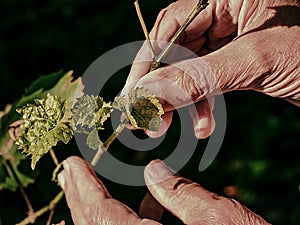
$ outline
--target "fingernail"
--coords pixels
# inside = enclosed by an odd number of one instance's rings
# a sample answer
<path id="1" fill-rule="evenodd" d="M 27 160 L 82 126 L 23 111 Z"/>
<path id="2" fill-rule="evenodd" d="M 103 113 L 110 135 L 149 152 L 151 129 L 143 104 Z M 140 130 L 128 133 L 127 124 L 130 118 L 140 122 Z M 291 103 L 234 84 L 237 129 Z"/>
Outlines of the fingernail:
<path id="1" fill-rule="evenodd" d="M 198 139 L 204 139 L 210 136 L 213 130 L 213 125 L 212 121 L 208 118 L 201 118 L 203 119 L 199 120 L 197 124 L 195 125 L 194 130 L 195 134 Z"/>
<path id="2" fill-rule="evenodd" d="M 63 167 L 67 174 L 68 173 L 69 175 L 70 171 L 70 166 L 67 160 L 64 160 L 63 163 Z"/>
<path id="3" fill-rule="evenodd" d="M 162 182 L 170 177 L 176 173 L 176 172 L 167 166 L 163 161 L 159 160 L 153 160 L 155 161 L 151 161 L 147 166 L 145 172 L 145 178 L 147 185 L 152 185 L 157 183 Z"/>
<path id="4" fill-rule="evenodd" d="M 57 178 L 59 183 L 63 190 L 64 188 L 65 190 L 65 180 L 64 176 L 60 173 Z"/>
<path id="5" fill-rule="evenodd" d="M 194 132 L 195 132 L 195 136 L 199 139 L 206 139 L 208 136 L 209 138 L 210 132 L 208 132 L 208 130 L 204 128 L 196 128 Z"/>

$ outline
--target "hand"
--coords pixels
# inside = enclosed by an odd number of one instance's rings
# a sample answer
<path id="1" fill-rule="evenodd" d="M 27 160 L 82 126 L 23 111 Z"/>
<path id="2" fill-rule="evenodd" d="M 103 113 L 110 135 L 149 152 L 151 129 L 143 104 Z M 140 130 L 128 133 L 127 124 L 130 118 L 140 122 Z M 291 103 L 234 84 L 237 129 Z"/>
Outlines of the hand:
<path id="1" fill-rule="evenodd" d="M 160 160 L 154 160 L 145 168 L 145 178 L 148 188 L 155 200 L 151 198 L 146 197 L 141 205 L 141 213 L 152 218 L 160 219 L 162 212 L 162 207 L 168 210 L 186 224 L 268 224 L 267 222 L 236 201 L 231 199 L 225 198 L 206 190 L 199 185 L 177 175 Z M 112 198 L 101 181 L 97 177 L 93 170 L 82 158 L 72 156 L 63 162 L 64 169 L 58 176 L 59 183 L 65 192 L 67 203 L 71 211 L 72 217 L 75 225 L 98 225 L 102 224 L 111 225 L 125 224 L 132 225 L 156 225 L 160 223 L 150 219 L 143 219 L 137 216 L 130 208 L 118 201 Z M 156 201 L 161 205 L 157 205 Z"/>
<path id="2" fill-rule="evenodd" d="M 300 7 L 296 0 L 268 0 L 264 1 L 254 0 L 248 1 L 210 0 L 206 9 L 199 14 L 187 29 L 178 43 L 198 54 L 198 58 L 184 60 L 148 73 L 151 63 L 134 63 L 125 85 L 124 90 L 137 86 L 142 86 L 148 89 L 158 97 L 165 100 L 164 105 L 166 113 L 163 118 L 164 124 L 159 132 L 148 132 L 148 136 L 159 136 L 167 130 L 171 122 L 173 109 L 195 103 L 197 112 L 191 113 L 194 123 L 194 130 L 197 138 L 205 138 L 211 134 L 215 126 L 212 112 L 214 100 L 212 96 L 235 90 L 254 90 L 271 96 L 285 99 L 300 106 L 300 52 L 300 45 L 298 39 L 300 35 L 299 20 Z M 161 11 L 150 34 L 150 39 L 168 41 L 183 22 L 196 3 L 196 0 L 179 0 Z M 137 56 L 135 62 L 145 58 L 148 46 L 144 44 Z M 159 52 L 160 46 L 155 44 L 154 49 Z"/>

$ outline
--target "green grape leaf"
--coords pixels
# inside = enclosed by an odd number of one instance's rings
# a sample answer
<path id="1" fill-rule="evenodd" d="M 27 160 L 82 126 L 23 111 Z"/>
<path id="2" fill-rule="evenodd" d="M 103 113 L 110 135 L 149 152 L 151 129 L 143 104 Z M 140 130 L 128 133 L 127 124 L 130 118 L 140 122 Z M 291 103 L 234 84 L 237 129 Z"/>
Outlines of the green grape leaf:
<path id="1" fill-rule="evenodd" d="M 114 102 L 112 104 L 113 108 L 114 108 L 122 112 L 125 112 L 126 111 L 126 107 L 127 103 L 126 99 L 124 95 L 116 97 L 115 96 Z"/>
<path id="2" fill-rule="evenodd" d="M 143 129 L 147 129 L 153 131 L 157 131 L 159 128 L 161 120 L 159 113 L 159 110 L 156 105 L 151 102 L 148 98 L 143 98 L 138 101 L 132 106 L 131 114 L 138 127 Z M 131 120 L 132 122 L 132 117 Z"/>
<path id="3" fill-rule="evenodd" d="M 112 108 L 111 103 L 107 103 L 102 100 L 104 99 L 98 96 L 89 95 L 85 95 L 82 97 L 77 99 L 77 101 L 74 106 L 72 110 L 72 115 L 73 121 L 75 126 L 79 126 L 82 128 L 86 127 L 91 128 L 97 127 L 95 128 L 99 130 L 103 129 L 103 125 L 105 121 L 109 118 L 112 111 Z"/>
<path id="4" fill-rule="evenodd" d="M 31 84 L 25 91 L 24 95 L 6 108 L 3 112 L 0 112 L 0 174 L 2 174 L 0 178 L 0 186 L 3 188 L 7 188 L 13 191 L 12 187 L 16 187 L 17 183 L 14 177 L 10 176 L 6 169 L 9 162 L 12 166 L 11 167 L 17 175 L 21 185 L 25 187 L 34 181 L 32 177 L 35 177 L 34 173 L 30 174 L 29 176 L 25 174 L 18 168 L 22 161 L 27 157 L 18 150 L 7 132 L 11 124 L 20 119 L 20 115 L 16 112 L 16 108 L 20 108 L 28 103 L 33 103 L 35 98 L 45 98 L 48 92 L 67 100 L 67 108 L 71 108 L 74 102 L 74 99 L 83 95 L 83 87 L 81 78 L 74 79 L 72 75 L 72 71 L 66 73 L 61 71 L 50 74 L 40 77 Z M 71 114 L 70 110 L 66 112 L 66 118 L 68 113 Z M 65 142 L 66 138 L 64 138 Z"/>
<path id="5" fill-rule="evenodd" d="M 4 181 L 3 180 L 0 184 L 0 190 L 2 190 L 7 189 L 12 191 L 16 191 L 18 187 L 18 184 L 15 178 L 14 177 L 9 175 L 10 176 L 5 176 Z"/>
<path id="6" fill-rule="evenodd" d="M 72 80 L 74 79 L 72 75 L 74 71 L 69 71 L 63 76 L 53 88 L 49 90 L 49 93 L 51 93 L 54 95 L 61 97 L 61 98 L 66 100 L 66 117 L 71 117 L 72 113 L 71 110 L 73 107 L 76 101 L 76 99 L 82 97 L 84 93 L 83 92 L 84 86 L 83 86 L 81 78 L 77 78 L 76 80 Z"/>
<path id="7" fill-rule="evenodd" d="M 58 96 L 67 101 L 67 109 L 71 109 L 74 103 L 75 99 L 83 95 L 83 86 L 81 78 L 74 79 L 72 75 L 73 71 L 66 72 L 60 71 L 48 75 L 42 76 L 33 82 L 27 89 L 22 97 L 14 102 L 11 106 L 9 112 L 5 113 L 1 120 L 0 139 L 7 131 L 9 125 L 15 121 L 20 119 L 20 114 L 16 113 L 16 109 L 21 107 L 28 103 L 33 103 L 34 99 L 41 98 L 45 98 L 48 93 Z M 71 114 L 68 110 L 66 113 Z M 0 153 L 1 151 L 1 145 L 0 147 Z"/>
<path id="8" fill-rule="evenodd" d="M 30 103 L 17 110 L 22 116 L 24 122 L 21 126 L 22 131 L 19 137 L 17 138 L 16 143 L 19 149 L 22 149 L 24 154 L 31 155 L 32 160 L 31 165 L 32 169 L 34 169 L 37 162 L 41 157 L 49 151 L 52 147 L 56 145 L 58 141 L 62 141 L 66 144 L 72 138 L 73 134 L 73 128 L 71 124 L 70 119 L 65 117 L 66 105 L 66 101 L 61 99 L 60 97 L 54 96 L 48 93 L 46 99 L 35 99 L 35 104 Z"/>
<path id="9" fill-rule="evenodd" d="M 101 140 L 99 138 L 98 131 L 97 129 L 93 129 L 89 134 L 87 138 L 87 144 L 91 149 L 96 150 L 98 149 L 100 144 L 102 144 Z"/>
<path id="10" fill-rule="evenodd" d="M 162 106 L 157 98 L 152 94 L 150 94 L 148 90 L 144 88 L 137 88 L 135 89 L 131 89 L 128 93 L 127 99 L 125 96 L 116 97 L 113 104 L 113 107 L 125 113 L 126 119 L 135 127 L 141 129 L 154 131 L 158 130 L 161 123 L 161 117 L 164 113 Z"/>

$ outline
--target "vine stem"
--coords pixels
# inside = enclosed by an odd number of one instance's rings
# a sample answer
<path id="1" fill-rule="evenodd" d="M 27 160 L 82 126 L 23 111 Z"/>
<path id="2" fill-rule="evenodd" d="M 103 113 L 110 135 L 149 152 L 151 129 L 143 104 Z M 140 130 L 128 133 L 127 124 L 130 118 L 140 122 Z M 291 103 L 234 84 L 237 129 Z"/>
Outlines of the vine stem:
<path id="1" fill-rule="evenodd" d="M 134 6 L 135 6 L 138 17 L 143 30 L 145 38 L 148 44 L 148 47 L 150 51 L 151 56 L 154 61 L 155 58 L 155 53 L 152 45 L 150 41 L 149 34 L 147 30 L 146 25 L 145 23 L 140 9 L 138 0 L 137 0 L 134 2 Z"/>
<path id="2" fill-rule="evenodd" d="M 47 221 L 46 225 L 51 225 L 51 222 L 54 214 L 54 210 L 51 210 Z"/>
<path id="3" fill-rule="evenodd" d="M 10 161 L 6 161 L 9 163 L 3 165 L 6 165 L 8 167 L 7 170 L 10 171 L 11 175 L 16 181 L 18 185 L 18 187 L 28 209 L 28 216 L 32 215 L 34 212 L 34 210 L 30 200 L 24 189 L 20 180 L 18 176 L 17 175 L 15 168 L 12 165 Z"/>
<path id="4" fill-rule="evenodd" d="M 96 154 L 95 155 L 91 162 L 91 165 L 95 167 L 99 161 L 102 154 L 108 149 L 110 145 L 118 136 L 123 130 L 126 126 L 126 124 L 122 123 L 120 123 L 116 129 L 111 135 L 105 142 L 100 144 Z"/>
<path id="5" fill-rule="evenodd" d="M 195 18 L 199 13 L 207 7 L 208 3 L 208 1 L 206 0 L 199 0 L 197 4 L 184 22 L 173 36 L 166 47 L 158 56 L 154 58 L 150 71 L 152 71 L 158 69 L 160 66 L 161 61 L 165 58 L 171 49 L 173 45 L 181 36 L 189 25 Z"/>
<path id="6" fill-rule="evenodd" d="M 36 219 L 37 218 L 42 215 L 48 211 L 53 211 L 56 206 L 61 199 L 63 198 L 65 192 L 61 191 L 54 197 L 54 199 L 50 201 L 50 203 L 46 206 L 35 212 L 24 219 L 24 220 L 17 224 L 18 225 L 26 225 L 30 223 L 34 223 Z"/>
<path id="7" fill-rule="evenodd" d="M 60 165 L 59 164 L 58 160 L 55 153 L 53 149 L 51 147 L 50 152 L 50 154 L 53 161 L 56 166 Z"/>
<path id="8" fill-rule="evenodd" d="M 34 212 L 33 206 L 32 205 L 27 194 L 26 193 L 23 187 L 21 186 L 19 186 L 19 189 L 22 195 L 29 210 L 28 212 L 28 216 L 31 216 Z"/>

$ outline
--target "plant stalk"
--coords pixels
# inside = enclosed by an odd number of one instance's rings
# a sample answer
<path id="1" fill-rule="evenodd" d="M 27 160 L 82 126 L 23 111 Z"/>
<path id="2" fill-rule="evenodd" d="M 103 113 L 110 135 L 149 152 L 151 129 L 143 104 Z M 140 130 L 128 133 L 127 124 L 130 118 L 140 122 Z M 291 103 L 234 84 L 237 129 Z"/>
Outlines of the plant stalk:
<path id="1" fill-rule="evenodd" d="M 137 0 L 134 2 L 134 6 L 135 6 L 138 17 L 143 30 L 146 41 L 147 41 L 148 47 L 150 51 L 151 56 L 154 61 L 155 58 L 155 53 L 152 45 L 150 41 L 149 34 L 147 30 L 146 25 L 145 23 L 140 9 L 138 0 Z"/>
<path id="2" fill-rule="evenodd" d="M 165 58 L 171 49 L 173 45 L 181 36 L 189 25 L 195 18 L 199 13 L 207 7 L 208 3 L 208 1 L 206 0 L 199 0 L 197 4 L 192 11 L 185 21 L 180 27 L 177 31 L 173 36 L 164 50 L 153 60 L 152 65 L 150 71 L 152 71 L 158 69 L 160 66 L 161 61 Z"/>
<path id="3" fill-rule="evenodd" d="M 58 160 L 55 153 L 53 149 L 51 147 L 50 152 L 50 154 L 53 161 L 56 166 L 60 165 L 59 164 Z"/>
<path id="4" fill-rule="evenodd" d="M 54 210 L 55 209 L 51 210 L 47 221 L 46 225 L 51 225 L 51 222 L 54 214 Z"/>
<path id="5" fill-rule="evenodd" d="M 51 211 L 53 211 L 56 206 L 61 199 L 63 198 L 64 194 L 63 190 L 62 192 L 61 190 L 48 205 L 35 212 L 24 219 L 24 220 L 17 224 L 18 225 L 26 225 L 30 223 L 34 223 L 36 219 L 37 218 L 45 213 L 50 210 Z"/>
<path id="6" fill-rule="evenodd" d="M 28 207 L 28 215 L 30 216 L 34 211 L 33 207 L 29 198 L 25 191 L 19 178 L 17 175 L 17 174 L 14 167 L 12 165 L 10 161 L 8 159 L 7 164 L 3 164 L 8 167 L 7 170 L 10 171 L 9 173 L 16 181 L 18 185 L 18 187 L 22 196 L 23 197 L 27 207 Z"/>
<path id="7" fill-rule="evenodd" d="M 99 146 L 97 152 L 91 162 L 91 165 L 95 167 L 99 161 L 100 159 L 100 158 L 105 151 L 107 151 L 107 150 L 112 142 L 114 141 L 123 130 L 126 126 L 126 124 L 122 123 L 120 123 L 116 129 L 111 135 L 104 143 L 105 144 L 101 143 Z"/>

